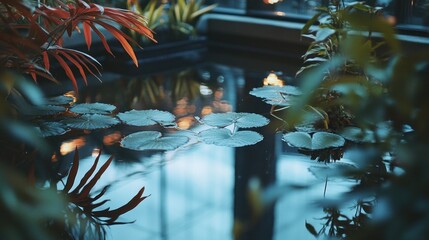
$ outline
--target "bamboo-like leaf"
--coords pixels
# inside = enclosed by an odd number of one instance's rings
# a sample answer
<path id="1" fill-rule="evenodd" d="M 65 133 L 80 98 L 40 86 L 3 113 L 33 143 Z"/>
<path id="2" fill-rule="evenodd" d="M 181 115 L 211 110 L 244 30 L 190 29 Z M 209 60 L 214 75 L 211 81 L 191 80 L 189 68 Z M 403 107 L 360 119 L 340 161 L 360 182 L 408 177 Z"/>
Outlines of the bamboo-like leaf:
<path id="1" fill-rule="evenodd" d="M 65 72 L 67 76 L 72 82 L 74 88 L 77 93 L 78 91 L 78 87 L 76 79 L 72 71 L 65 61 L 57 54 L 53 54 L 53 55 L 57 60 Z"/>
<path id="2" fill-rule="evenodd" d="M 95 185 L 97 183 L 101 176 L 106 170 L 109 166 L 113 160 L 113 156 L 111 156 L 100 168 L 97 172 L 92 178 L 89 183 L 85 185 L 81 192 L 84 196 L 88 196 L 90 192 Z M 101 152 L 98 154 L 101 155 Z"/>
<path id="3" fill-rule="evenodd" d="M 121 44 L 124 49 L 131 58 L 132 59 L 134 64 L 138 67 L 138 62 L 136 56 L 132 47 L 128 42 L 125 37 L 124 34 L 117 29 L 109 25 L 99 22 L 100 26 L 101 25 L 108 30 L 109 30 L 110 33 L 115 36 L 115 37 Z"/>
<path id="4" fill-rule="evenodd" d="M 87 21 L 83 21 L 82 23 L 83 27 L 85 40 L 88 48 L 88 50 L 90 50 L 92 39 L 91 31 L 91 27 L 89 23 Z"/>
<path id="5" fill-rule="evenodd" d="M 76 147 L 73 161 L 71 169 L 68 176 L 66 184 L 63 191 L 68 192 L 70 191 L 75 181 L 76 176 L 78 171 L 79 165 L 79 155 Z"/>

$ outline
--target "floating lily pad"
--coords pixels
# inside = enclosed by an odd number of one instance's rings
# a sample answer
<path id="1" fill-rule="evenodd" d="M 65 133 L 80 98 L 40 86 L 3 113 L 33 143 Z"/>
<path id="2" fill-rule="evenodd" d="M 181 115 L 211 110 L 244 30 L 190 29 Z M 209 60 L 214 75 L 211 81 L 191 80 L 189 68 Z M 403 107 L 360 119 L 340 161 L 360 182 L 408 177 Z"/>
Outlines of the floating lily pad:
<path id="1" fill-rule="evenodd" d="M 353 164 L 337 162 L 335 163 L 326 164 L 322 165 L 312 166 L 307 169 L 318 179 L 322 180 L 326 180 L 326 178 L 332 179 L 333 178 L 342 177 L 346 174 L 348 173 L 356 170 L 356 168 Z"/>
<path id="2" fill-rule="evenodd" d="M 375 139 L 374 132 L 370 130 L 364 130 L 360 128 L 356 127 L 344 127 L 339 133 L 341 136 L 350 141 L 357 142 L 371 142 L 369 143 L 375 142 Z"/>
<path id="3" fill-rule="evenodd" d="M 224 127 L 228 126 L 235 123 L 237 127 L 244 128 L 248 128 L 265 126 L 269 123 L 269 119 L 268 119 L 261 115 L 252 113 L 240 113 L 231 112 L 227 113 L 218 113 L 210 114 L 206 116 L 202 119 L 202 122 L 210 126 L 219 127 Z"/>
<path id="4" fill-rule="evenodd" d="M 117 119 L 113 117 L 97 114 L 85 114 L 78 117 L 72 118 L 68 118 L 61 121 L 64 124 L 72 128 L 79 129 L 89 129 L 87 130 L 100 129 L 107 128 L 120 123 L 121 122 Z"/>
<path id="5" fill-rule="evenodd" d="M 37 128 L 39 130 L 42 137 L 48 137 L 62 135 L 71 130 L 64 124 L 59 122 L 41 122 Z"/>
<path id="6" fill-rule="evenodd" d="M 263 136 L 256 132 L 252 131 L 240 131 L 233 133 L 230 132 L 230 130 L 223 128 L 216 128 L 214 129 L 210 129 L 200 132 L 198 136 L 204 143 L 209 144 L 213 144 L 219 146 L 235 147 L 239 147 L 256 144 L 262 140 Z"/>
<path id="7" fill-rule="evenodd" d="M 66 105 L 71 103 L 72 101 L 73 103 L 73 97 L 66 96 L 62 95 L 58 96 L 52 97 L 46 99 L 45 102 L 46 104 L 53 105 Z"/>
<path id="8" fill-rule="evenodd" d="M 174 115 L 170 113 L 165 111 L 155 110 L 133 110 L 126 112 L 117 114 L 118 118 L 126 124 L 134 126 L 148 126 L 153 125 L 158 123 L 164 125 L 174 125 L 175 117 Z"/>
<path id="9" fill-rule="evenodd" d="M 312 150 L 319 150 L 324 149 L 344 146 L 345 142 L 344 138 L 336 134 L 325 132 L 317 132 L 313 134 L 313 136 L 305 132 L 292 132 L 284 135 L 282 140 L 286 142 L 290 145 L 295 147 L 307 149 Z"/>
<path id="10" fill-rule="evenodd" d="M 70 111 L 75 113 L 82 114 L 110 114 L 117 108 L 113 105 L 102 103 L 84 103 L 82 104 L 77 104 L 70 108 Z"/>
<path id="11" fill-rule="evenodd" d="M 291 86 L 287 85 L 289 86 L 266 86 L 258 88 L 254 88 L 253 90 L 249 92 L 252 95 L 260 98 L 269 99 L 277 99 L 282 97 L 282 95 L 298 96 L 302 94 L 302 93 L 297 87 Z"/>
<path id="12" fill-rule="evenodd" d="M 140 132 L 134 133 L 125 137 L 121 142 L 121 146 L 129 149 L 141 151 L 146 150 L 173 150 L 179 147 L 185 145 L 189 141 L 189 137 L 179 136 L 171 136 L 161 137 L 161 133 L 154 131 L 144 131 Z"/>
<path id="13" fill-rule="evenodd" d="M 47 105 L 41 105 L 39 106 L 33 106 L 27 109 L 24 109 L 24 112 L 29 115 L 36 116 L 43 116 L 56 115 L 62 113 L 66 111 L 66 108 L 62 107 L 63 106 Z"/>

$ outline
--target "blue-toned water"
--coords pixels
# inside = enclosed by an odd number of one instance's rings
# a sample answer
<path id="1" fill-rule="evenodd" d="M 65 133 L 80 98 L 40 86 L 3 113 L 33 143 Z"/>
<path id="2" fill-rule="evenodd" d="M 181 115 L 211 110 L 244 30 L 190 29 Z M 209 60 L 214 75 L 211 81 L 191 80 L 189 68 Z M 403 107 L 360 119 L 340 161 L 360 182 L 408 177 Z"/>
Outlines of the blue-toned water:
<path id="1" fill-rule="evenodd" d="M 120 139 L 139 128 L 118 126 L 106 130 L 94 131 L 86 135 L 77 135 L 59 144 L 59 151 L 65 159 L 71 159 L 74 147 L 78 146 L 81 159 L 78 180 L 90 168 L 99 149 L 103 149 L 102 162 L 113 154 L 115 160 L 97 184 L 99 188 L 108 184 L 113 184 L 103 199 L 112 199 L 108 204 L 112 209 L 124 205 L 143 186 L 148 197 L 136 208 L 123 216 L 119 221 L 136 221 L 131 224 L 110 227 L 109 239 L 174 240 L 189 239 L 208 240 L 228 240 L 240 235 L 244 239 L 312 239 L 305 227 L 306 220 L 318 228 L 321 223 L 316 219 L 323 217 L 323 210 L 314 203 L 324 195 L 325 181 L 317 178 L 307 169 L 311 166 L 322 165 L 288 147 L 281 140 L 281 122 L 273 120 L 270 125 L 256 130 L 264 136 L 264 140 L 256 145 L 238 148 L 223 147 L 198 143 L 174 151 L 162 152 L 138 152 L 124 149 L 119 146 Z M 208 114 L 233 111 L 259 113 L 271 119 L 270 106 L 248 93 L 251 89 L 262 86 L 265 77 L 272 71 L 283 71 L 276 74 L 288 84 L 296 84 L 289 80 L 297 69 L 297 65 L 256 55 L 241 57 L 210 52 L 201 61 L 188 66 L 157 72 L 140 74 L 136 72 L 106 73 L 103 84 L 96 84 L 80 90 L 79 102 L 100 102 L 112 104 L 118 107 L 118 111 L 127 111 L 131 109 L 158 109 L 168 111 L 175 115 L 177 124 L 182 130 L 199 128 L 198 119 Z M 352 183 L 329 181 L 326 196 L 334 196 L 343 191 Z M 252 196 L 263 196 L 270 203 L 262 209 L 255 208 Z M 312 186 L 301 190 L 288 188 L 289 184 Z M 159 127 L 152 127 L 157 130 L 166 130 Z"/>

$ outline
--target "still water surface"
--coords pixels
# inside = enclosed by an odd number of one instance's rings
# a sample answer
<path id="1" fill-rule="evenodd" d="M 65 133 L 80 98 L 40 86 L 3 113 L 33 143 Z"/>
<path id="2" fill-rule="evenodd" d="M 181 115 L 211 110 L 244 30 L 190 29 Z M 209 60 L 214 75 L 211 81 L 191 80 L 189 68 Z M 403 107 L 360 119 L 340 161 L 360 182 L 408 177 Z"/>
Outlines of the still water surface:
<path id="1" fill-rule="evenodd" d="M 79 153 L 83 158 L 80 164 L 80 177 L 92 164 L 98 149 L 103 148 L 102 160 L 106 160 L 111 154 L 115 154 L 115 160 L 98 183 L 99 188 L 107 184 L 113 185 L 104 198 L 112 199 L 108 205 L 114 208 L 127 202 L 142 186 L 146 187 L 145 194 L 149 196 L 136 208 L 122 217 L 121 221 L 136 221 L 132 224 L 111 226 L 109 239 L 174 240 L 196 239 L 203 240 L 229 240 L 238 234 L 247 239 L 313 239 L 304 226 L 306 221 L 319 228 L 320 224 L 317 218 L 323 217 L 323 211 L 315 204 L 315 200 L 323 197 L 325 182 L 318 179 L 308 171 L 309 167 L 319 164 L 289 148 L 281 139 L 281 133 L 276 133 L 282 124 L 273 120 L 269 126 L 255 130 L 264 135 L 264 140 L 253 146 L 238 148 L 222 147 L 200 143 L 168 152 L 147 152 L 141 153 L 120 148 L 118 143 L 121 138 L 140 129 L 120 126 L 65 140 L 60 146 L 61 154 L 70 159 L 75 146 L 79 146 Z M 270 71 L 283 71 L 278 77 L 285 79 L 285 84 L 293 84 L 287 76 L 293 76 L 297 67 L 293 64 L 286 65 L 282 62 L 261 58 L 257 56 L 240 58 L 231 56 L 208 56 L 204 62 L 186 67 L 148 74 L 107 73 L 108 79 L 101 85 L 81 89 L 79 102 L 100 102 L 114 104 L 121 112 L 133 109 L 158 109 L 172 112 L 176 117 L 178 126 L 183 129 L 199 128 L 197 119 L 208 114 L 233 111 L 258 113 L 272 119 L 269 114 L 270 106 L 247 93 L 252 89 L 263 85 L 263 81 Z M 249 196 L 275 186 L 290 184 L 305 184 L 312 187 L 302 190 L 294 190 L 279 187 L 274 193 L 276 201 L 258 214 L 249 202 Z M 333 181 L 328 184 L 327 197 L 346 190 L 348 184 Z M 154 130 L 166 130 L 154 126 Z"/>

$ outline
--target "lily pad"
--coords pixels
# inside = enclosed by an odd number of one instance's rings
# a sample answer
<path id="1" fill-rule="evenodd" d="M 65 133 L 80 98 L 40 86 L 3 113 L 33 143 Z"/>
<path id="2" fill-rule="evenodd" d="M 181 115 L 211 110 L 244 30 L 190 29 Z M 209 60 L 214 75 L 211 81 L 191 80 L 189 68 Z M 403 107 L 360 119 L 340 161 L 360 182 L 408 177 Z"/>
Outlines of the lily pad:
<path id="1" fill-rule="evenodd" d="M 261 98 L 270 100 L 271 99 L 277 99 L 282 97 L 282 95 L 297 96 L 301 95 L 302 93 L 297 87 L 286 85 L 288 86 L 266 86 L 258 88 L 255 88 L 251 91 L 249 93 L 254 96 Z"/>
<path id="2" fill-rule="evenodd" d="M 68 96 L 61 95 L 59 96 L 51 97 L 46 99 L 45 102 L 46 104 L 51 105 L 65 105 L 70 104 L 74 100 L 73 98 Z"/>
<path id="3" fill-rule="evenodd" d="M 133 110 L 126 112 L 117 114 L 118 118 L 126 124 L 134 126 L 147 126 L 154 125 L 158 123 L 164 125 L 174 125 L 175 117 L 174 115 L 169 112 L 157 110 Z"/>
<path id="4" fill-rule="evenodd" d="M 332 179 L 333 178 L 341 177 L 341 181 L 346 174 L 351 172 L 356 171 L 356 166 L 352 165 L 353 164 L 337 162 L 335 163 L 326 164 L 322 165 L 312 166 L 307 169 L 318 179 L 322 180 L 326 180 L 326 178 Z"/>
<path id="5" fill-rule="evenodd" d="M 113 105 L 102 103 L 84 103 L 82 104 L 77 104 L 70 108 L 70 111 L 75 113 L 82 114 L 110 114 L 117 108 Z"/>
<path id="6" fill-rule="evenodd" d="M 65 124 L 70 127 L 72 128 L 79 129 L 86 129 L 90 130 L 107 128 L 120 123 L 120 121 L 116 118 L 108 116 L 97 114 L 84 114 L 80 116 L 73 118 L 68 118 L 61 121 L 61 123 Z"/>
<path id="7" fill-rule="evenodd" d="M 256 132 L 252 131 L 240 131 L 233 133 L 230 132 L 230 130 L 223 128 L 213 128 L 215 129 L 210 129 L 203 131 L 198 134 L 199 138 L 206 144 L 213 144 L 219 146 L 235 147 L 239 147 L 256 144 L 262 140 L 263 136 Z"/>
<path id="8" fill-rule="evenodd" d="M 161 133 L 156 131 L 144 131 L 140 132 L 137 132 L 129 135 L 124 138 L 121 142 L 121 146 L 129 149 L 141 151 L 146 150 L 173 150 L 188 143 L 189 139 L 188 137 L 180 136 L 171 136 L 161 137 Z"/>
<path id="9" fill-rule="evenodd" d="M 375 140 L 374 132 L 370 130 L 364 130 L 360 128 L 356 127 L 344 127 L 339 133 L 341 136 L 350 141 L 357 142 L 367 142 L 371 143 L 376 141 Z"/>
<path id="10" fill-rule="evenodd" d="M 39 130 L 42 137 L 48 137 L 62 135 L 71 130 L 64 124 L 59 122 L 41 122 L 37 128 Z"/>
<path id="11" fill-rule="evenodd" d="M 24 111 L 27 115 L 36 116 L 45 116 L 56 115 L 62 113 L 66 111 L 66 108 L 62 107 L 63 106 L 47 105 L 41 105 L 39 106 L 34 106 L 27 109 L 24 109 Z"/>
<path id="12" fill-rule="evenodd" d="M 286 142 L 290 145 L 294 147 L 302 148 L 312 150 L 318 150 L 330 148 L 340 147 L 344 146 L 345 142 L 344 138 L 336 134 L 325 132 L 317 132 L 313 134 L 313 136 L 305 132 L 292 132 L 284 135 L 282 140 Z"/>
<path id="13" fill-rule="evenodd" d="M 248 128 L 265 126 L 269 123 L 269 119 L 268 119 L 261 115 L 252 113 L 240 113 L 231 112 L 227 113 L 218 113 L 210 114 L 206 116 L 202 119 L 202 122 L 210 126 L 219 127 L 224 127 L 228 126 L 235 123 L 237 127 L 244 128 Z"/>

